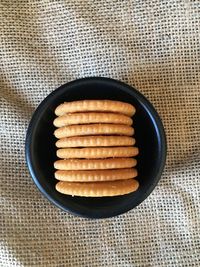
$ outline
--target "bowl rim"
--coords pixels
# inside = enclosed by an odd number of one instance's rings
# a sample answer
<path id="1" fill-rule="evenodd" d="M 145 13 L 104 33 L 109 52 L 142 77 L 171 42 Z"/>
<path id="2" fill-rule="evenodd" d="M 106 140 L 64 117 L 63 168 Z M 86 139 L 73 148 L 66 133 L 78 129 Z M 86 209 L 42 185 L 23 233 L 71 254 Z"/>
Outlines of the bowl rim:
<path id="1" fill-rule="evenodd" d="M 126 212 L 136 207 L 144 201 L 152 192 L 158 183 L 161 178 L 162 173 L 166 162 L 167 152 L 167 144 L 166 137 L 163 124 L 161 119 L 158 113 L 148 99 L 134 87 L 127 84 L 121 81 L 114 79 L 105 77 L 95 76 L 87 77 L 74 80 L 66 83 L 54 90 L 43 99 L 39 104 L 33 113 L 31 118 L 26 132 L 25 145 L 25 157 L 27 166 L 32 179 L 36 186 L 39 190 L 49 201 L 62 210 L 71 214 L 76 215 L 87 218 L 91 218 L 95 219 L 106 218 L 117 216 Z M 110 213 L 105 215 L 97 214 L 89 214 L 81 213 L 81 211 L 75 211 L 69 208 L 64 204 L 60 203 L 51 196 L 43 187 L 38 179 L 33 167 L 33 159 L 31 154 L 31 150 L 32 130 L 37 121 L 41 110 L 47 105 L 49 100 L 55 95 L 61 95 L 63 90 L 66 90 L 66 87 L 69 87 L 75 84 L 87 82 L 94 82 L 103 81 L 111 83 L 123 87 L 124 91 L 132 95 L 133 93 L 137 95 L 137 100 L 139 99 L 140 104 L 144 107 L 148 107 L 148 109 L 146 108 L 145 109 L 153 121 L 162 146 L 162 150 L 159 169 L 150 186 L 140 198 L 133 205 L 125 206 L 117 212 L 110 211 Z"/>

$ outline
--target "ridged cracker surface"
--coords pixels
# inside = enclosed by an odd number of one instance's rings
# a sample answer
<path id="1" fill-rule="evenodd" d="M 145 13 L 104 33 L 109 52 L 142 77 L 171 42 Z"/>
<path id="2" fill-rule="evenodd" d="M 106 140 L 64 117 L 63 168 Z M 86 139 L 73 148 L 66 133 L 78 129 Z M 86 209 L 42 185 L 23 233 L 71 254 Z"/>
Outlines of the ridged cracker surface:
<path id="1" fill-rule="evenodd" d="M 56 137 L 57 138 L 61 138 L 73 136 L 102 135 L 122 135 L 131 136 L 134 134 L 134 130 L 131 126 L 118 124 L 88 124 L 90 125 L 84 124 L 86 125 L 76 125 L 66 126 L 56 129 L 54 133 Z"/>
<path id="2" fill-rule="evenodd" d="M 69 158 L 67 159 L 74 158 L 89 158 L 87 159 L 94 158 L 103 158 L 122 157 L 132 157 L 138 155 L 139 151 L 137 147 L 101 147 L 97 148 L 68 148 L 58 149 L 57 152 L 57 156 L 60 158 Z"/>
<path id="3" fill-rule="evenodd" d="M 88 170 L 97 169 L 95 170 L 104 169 L 113 169 L 130 168 L 136 166 L 137 162 L 137 160 L 133 158 L 110 158 L 106 159 L 73 159 L 57 160 L 54 164 L 55 169 L 62 170 Z"/>
<path id="4" fill-rule="evenodd" d="M 139 185 L 138 181 L 134 179 L 128 179 L 126 180 L 113 181 L 99 182 L 82 183 L 74 182 L 67 182 L 59 181 L 56 185 L 56 190 L 61 193 L 74 196 L 95 197 L 115 196 L 127 194 L 133 192 L 137 190 Z"/>
<path id="5" fill-rule="evenodd" d="M 93 111 L 108 112 L 112 112 L 121 113 L 126 115 L 131 116 L 135 113 L 135 108 L 131 104 L 119 101 L 105 100 L 79 100 L 81 101 L 66 102 L 62 104 L 61 104 L 56 108 L 55 113 L 58 116 L 62 115 L 66 113 L 82 112 L 87 111 Z"/>
<path id="6" fill-rule="evenodd" d="M 57 117 L 54 121 L 54 126 L 59 127 L 67 126 L 68 125 L 81 124 L 100 123 L 105 123 L 120 124 L 131 125 L 133 121 L 132 120 L 130 117 L 122 114 L 107 113 L 99 112 L 87 112 L 85 113 L 78 113 L 66 114 L 62 116 Z"/>
<path id="7" fill-rule="evenodd" d="M 56 143 L 56 146 L 59 148 L 72 147 L 104 147 L 111 146 L 109 147 L 116 146 L 130 146 L 135 144 L 135 139 L 131 137 L 125 136 L 78 136 L 74 137 L 68 137 L 59 139 Z"/>
<path id="8" fill-rule="evenodd" d="M 89 182 L 108 181 L 121 180 L 133 178 L 137 176 L 137 170 L 133 168 L 129 168 L 127 169 L 122 169 L 102 170 L 57 170 L 55 173 L 55 178 L 61 181 L 81 182 Z"/>

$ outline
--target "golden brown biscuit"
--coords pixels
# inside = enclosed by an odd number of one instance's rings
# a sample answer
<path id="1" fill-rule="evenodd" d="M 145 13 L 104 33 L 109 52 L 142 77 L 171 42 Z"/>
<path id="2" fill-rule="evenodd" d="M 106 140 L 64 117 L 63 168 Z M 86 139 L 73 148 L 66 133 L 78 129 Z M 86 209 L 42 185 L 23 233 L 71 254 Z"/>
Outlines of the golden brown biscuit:
<path id="1" fill-rule="evenodd" d="M 131 126 L 118 124 L 88 124 L 90 125 L 84 124 L 86 125 L 76 125 L 66 126 L 56 129 L 54 133 L 57 138 L 61 138 L 74 136 L 78 136 L 97 135 L 122 135 L 131 136 L 134 134 L 134 130 Z"/>
<path id="2" fill-rule="evenodd" d="M 61 193 L 64 194 L 75 196 L 94 197 L 99 197 L 114 196 L 127 194 L 135 191 L 138 189 L 139 185 L 138 181 L 133 179 L 129 179 L 125 180 L 112 181 L 100 182 L 89 182 L 84 183 L 74 182 L 67 182 L 59 181 L 56 185 L 56 190 Z"/>
<path id="3" fill-rule="evenodd" d="M 137 147 L 99 147 L 95 148 L 70 148 L 58 149 L 57 152 L 57 157 L 66 159 L 75 158 L 89 158 L 87 159 L 96 158 L 94 159 L 100 158 L 129 157 L 133 157 L 137 155 L 138 155 L 139 151 Z"/>
<path id="4" fill-rule="evenodd" d="M 74 137 L 68 137 L 59 139 L 56 143 L 56 146 L 59 148 L 72 147 L 104 147 L 111 146 L 109 147 L 116 146 L 130 146 L 135 144 L 135 139 L 131 137 L 125 136 L 78 136 Z"/>
<path id="5" fill-rule="evenodd" d="M 61 104 L 56 108 L 55 113 L 57 116 L 61 116 L 67 113 L 84 112 L 94 111 L 105 112 L 111 112 L 124 114 L 130 116 L 132 116 L 135 112 L 135 108 L 131 104 L 119 101 L 105 100 L 79 100 L 81 101 L 66 102 L 62 104 Z"/>
<path id="6" fill-rule="evenodd" d="M 137 175 L 137 170 L 133 168 L 130 168 L 126 169 L 121 169 L 101 170 L 57 170 L 55 173 L 55 178 L 61 181 L 81 182 L 90 182 L 107 181 L 122 180 L 126 179 L 135 178 Z"/>
<path id="7" fill-rule="evenodd" d="M 90 112 L 86 112 L 84 113 L 78 113 L 66 114 L 58 117 L 54 120 L 53 124 L 57 127 L 61 127 L 69 125 L 80 124 L 100 123 L 104 123 L 119 124 L 132 125 L 132 119 L 128 116 L 121 114 L 107 113 L 99 112 L 101 113 Z"/>
<path id="8" fill-rule="evenodd" d="M 55 169 L 62 170 L 90 170 L 115 169 L 130 168 L 136 166 L 137 162 L 137 160 L 133 158 L 109 158 L 107 159 L 73 159 L 57 160 L 54 164 Z"/>

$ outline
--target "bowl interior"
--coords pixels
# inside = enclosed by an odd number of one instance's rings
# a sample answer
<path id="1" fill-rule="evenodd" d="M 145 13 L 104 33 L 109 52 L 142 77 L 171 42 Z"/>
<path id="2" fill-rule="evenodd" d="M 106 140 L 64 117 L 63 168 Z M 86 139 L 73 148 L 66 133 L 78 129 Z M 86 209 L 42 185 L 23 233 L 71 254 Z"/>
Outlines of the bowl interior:
<path id="1" fill-rule="evenodd" d="M 62 86 L 50 94 L 39 106 L 35 112 L 30 123 L 27 133 L 26 144 L 26 157 L 29 169 L 32 177 L 37 186 L 48 199 L 58 206 L 63 209 L 82 216 L 95 218 L 108 217 L 120 214 L 136 206 L 144 200 L 151 192 L 157 183 L 159 179 L 164 166 L 166 150 L 165 137 L 162 124 L 156 112 L 150 103 L 136 90 L 120 82 L 105 78 L 87 78 L 72 82 Z M 56 149 L 55 144 L 56 140 L 53 134 L 54 130 L 53 121 L 55 117 L 54 112 L 56 106 L 65 101 L 81 100 L 82 99 L 108 99 L 124 101 L 133 104 L 136 108 L 136 113 L 133 118 L 133 126 L 135 130 L 136 145 L 139 147 L 140 153 L 137 157 L 138 163 L 137 168 L 139 174 L 137 178 L 140 184 L 139 188 L 136 192 L 122 196 L 97 198 L 75 197 L 65 195 L 58 193 L 55 189 L 56 180 L 54 177 L 54 169 L 53 164 L 56 159 Z"/>

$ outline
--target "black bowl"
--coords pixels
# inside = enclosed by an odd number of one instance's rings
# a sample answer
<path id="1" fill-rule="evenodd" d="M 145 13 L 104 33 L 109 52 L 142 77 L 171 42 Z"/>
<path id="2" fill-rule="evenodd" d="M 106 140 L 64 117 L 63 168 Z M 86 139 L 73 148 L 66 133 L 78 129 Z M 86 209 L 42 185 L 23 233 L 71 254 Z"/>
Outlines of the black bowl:
<path id="1" fill-rule="evenodd" d="M 64 210 L 80 216 L 94 218 L 103 218 L 115 216 L 123 213 L 135 207 L 148 197 L 160 179 L 165 164 L 166 156 L 166 140 L 163 125 L 156 111 L 147 99 L 135 89 L 121 82 L 108 78 L 92 77 L 77 80 L 66 84 L 54 91 L 43 100 L 34 113 L 29 125 L 26 138 L 26 159 L 29 170 L 34 182 L 41 192 L 45 196 L 58 207 Z M 55 190 L 56 179 L 54 177 L 54 170 L 53 163 L 56 159 L 56 151 L 55 142 L 53 121 L 55 117 L 54 112 L 56 106 L 65 101 L 81 100 L 82 99 L 105 99 L 118 100 L 130 103 L 135 106 L 137 111 L 133 118 L 135 131 L 136 144 L 139 148 L 140 152 L 139 156 L 137 157 L 138 161 L 137 169 L 139 174 L 137 178 L 140 184 L 139 188 L 136 192 L 121 196 L 96 198 L 74 197 L 61 194 Z"/>

